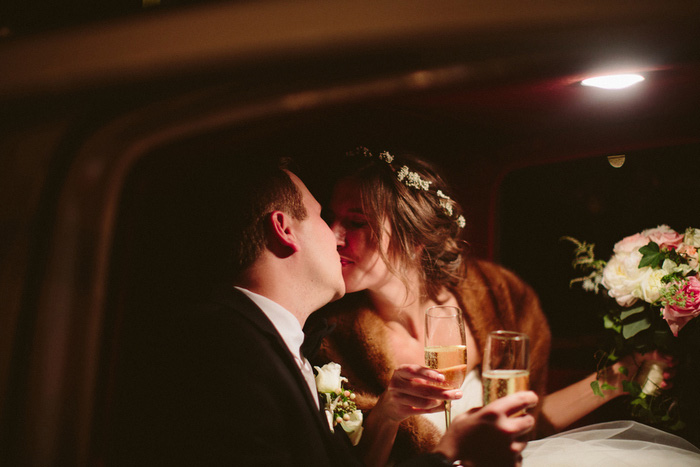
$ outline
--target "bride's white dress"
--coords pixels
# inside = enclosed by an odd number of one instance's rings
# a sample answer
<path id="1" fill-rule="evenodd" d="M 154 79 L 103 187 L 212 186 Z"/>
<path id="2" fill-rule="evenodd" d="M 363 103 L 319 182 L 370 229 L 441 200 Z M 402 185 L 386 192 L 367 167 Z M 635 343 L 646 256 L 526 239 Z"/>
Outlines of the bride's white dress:
<path id="1" fill-rule="evenodd" d="M 616 421 L 592 425 L 571 430 L 546 438 L 529 442 L 523 454 L 523 467 L 596 467 L 619 466 L 642 467 L 640 466 L 681 467 L 700 466 L 700 449 L 682 438 L 633 421 Z M 481 405 L 482 391 L 479 369 L 475 369 L 468 374 L 462 387 L 463 398 L 452 403 L 452 417 Z M 440 430 L 445 431 L 444 413 L 422 415 L 436 425 Z"/>

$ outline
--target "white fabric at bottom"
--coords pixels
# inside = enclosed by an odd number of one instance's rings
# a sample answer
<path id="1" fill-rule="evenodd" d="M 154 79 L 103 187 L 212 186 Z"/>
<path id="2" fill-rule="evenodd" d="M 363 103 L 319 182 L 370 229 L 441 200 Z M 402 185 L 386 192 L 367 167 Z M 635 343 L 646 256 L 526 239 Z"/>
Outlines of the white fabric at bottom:
<path id="1" fill-rule="evenodd" d="M 523 454 L 523 467 L 544 467 L 548 466 L 567 467 L 646 466 L 681 467 L 700 466 L 700 450 L 689 442 L 679 437 L 633 421 L 617 421 L 592 425 L 572 430 L 539 440 L 529 442 Z"/>

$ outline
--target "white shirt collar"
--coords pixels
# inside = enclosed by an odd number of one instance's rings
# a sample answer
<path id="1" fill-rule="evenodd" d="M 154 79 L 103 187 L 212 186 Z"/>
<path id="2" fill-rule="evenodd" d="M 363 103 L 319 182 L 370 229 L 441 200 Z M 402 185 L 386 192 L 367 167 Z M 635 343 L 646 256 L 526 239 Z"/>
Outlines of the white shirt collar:
<path id="1" fill-rule="evenodd" d="M 233 286 L 248 297 L 259 307 L 272 323 L 282 338 L 290 352 L 293 356 L 306 382 L 317 408 L 321 407 L 317 395 L 317 390 L 313 370 L 308 360 L 302 356 L 300 348 L 304 339 L 304 334 L 301 325 L 295 316 L 285 308 L 268 298 L 237 286 Z"/>
<path id="2" fill-rule="evenodd" d="M 263 312 L 273 324 L 292 354 L 297 358 L 301 358 L 300 348 L 304 339 L 304 334 L 301 325 L 295 316 L 285 308 L 268 298 L 237 286 L 233 286 L 250 298 Z"/>

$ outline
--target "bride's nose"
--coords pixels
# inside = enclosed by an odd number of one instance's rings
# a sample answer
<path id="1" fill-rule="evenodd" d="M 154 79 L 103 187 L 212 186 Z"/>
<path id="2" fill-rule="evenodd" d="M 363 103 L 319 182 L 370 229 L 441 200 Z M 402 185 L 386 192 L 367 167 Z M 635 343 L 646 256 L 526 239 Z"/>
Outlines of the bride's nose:
<path id="1" fill-rule="evenodd" d="M 341 247 L 345 246 L 345 229 L 341 226 L 339 222 L 333 222 L 331 225 L 331 229 L 335 235 L 337 247 Z"/>

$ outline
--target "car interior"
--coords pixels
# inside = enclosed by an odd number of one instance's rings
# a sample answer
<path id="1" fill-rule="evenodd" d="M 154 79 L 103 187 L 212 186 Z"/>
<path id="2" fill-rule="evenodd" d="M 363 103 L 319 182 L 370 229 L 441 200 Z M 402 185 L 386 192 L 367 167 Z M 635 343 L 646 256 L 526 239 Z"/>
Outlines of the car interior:
<path id="1" fill-rule="evenodd" d="M 680 230 L 697 225 L 698 165 L 700 154 L 700 40 L 696 28 L 700 6 L 692 0 L 611 5 L 602 1 L 545 1 L 529 7 L 510 1 L 447 2 L 439 8 L 425 1 L 387 2 L 265 2 L 185 2 L 139 7 L 68 23 L 23 28 L 0 24 L 0 150 L 0 304 L 0 463 L 7 465 L 110 465 L 110 444 L 132 428 L 119 419 L 120 408 L 139 377 L 139 353 L 152 350 L 159 327 L 168 317 L 170 300 L 187 299 L 207 277 L 207 245 L 192 249 L 193 239 L 217 229 L 206 221 L 210 189 L 230 162 L 240 158 L 293 157 L 308 185 L 322 203 L 328 196 L 328 171 L 349 150 L 362 145 L 376 151 L 411 152 L 430 160 L 442 171 L 464 208 L 469 255 L 494 261 L 514 271 L 536 290 L 553 333 L 548 389 L 554 391 L 596 370 L 595 354 L 602 331 L 599 298 L 573 286 L 572 245 L 560 239 L 567 236 L 594 243 L 603 257 L 623 237 L 664 223 Z M 645 80 L 624 90 L 599 89 L 580 85 L 584 77 L 635 72 Z M 589 415 L 581 424 L 619 418 L 624 408 L 616 401 Z M 699 444 L 700 426 L 694 421 L 680 436 Z"/>

